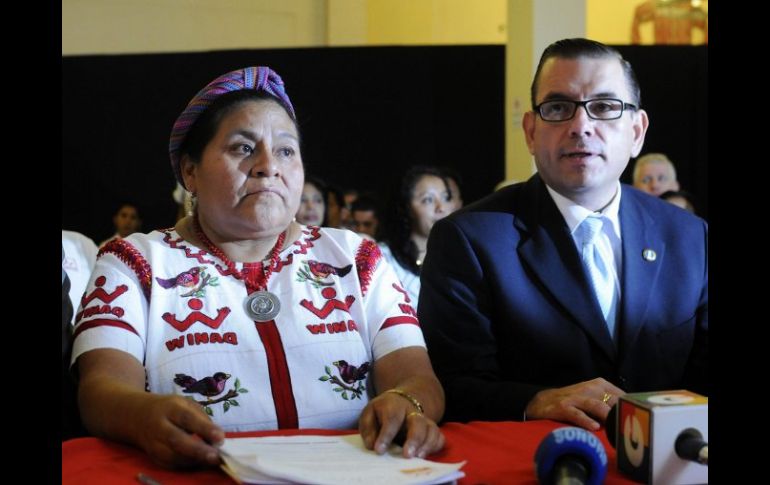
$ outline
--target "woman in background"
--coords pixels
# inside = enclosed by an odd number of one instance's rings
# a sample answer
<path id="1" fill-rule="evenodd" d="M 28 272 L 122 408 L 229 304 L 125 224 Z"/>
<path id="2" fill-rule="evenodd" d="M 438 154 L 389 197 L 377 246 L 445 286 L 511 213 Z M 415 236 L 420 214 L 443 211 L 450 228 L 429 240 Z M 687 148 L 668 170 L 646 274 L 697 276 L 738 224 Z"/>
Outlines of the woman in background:
<path id="1" fill-rule="evenodd" d="M 448 215 L 452 211 L 451 194 L 447 180 L 439 168 L 428 166 L 414 166 L 404 176 L 401 183 L 394 216 L 390 221 L 387 234 L 380 246 L 384 258 L 392 264 L 411 302 L 412 307 L 416 308 L 420 289 L 420 268 L 425 255 L 428 236 L 433 224 L 438 220 Z"/>
<path id="2" fill-rule="evenodd" d="M 327 190 L 326 186 L 320 179 L 310 176 L 306 176 L 300 200 L 300 206 L 296 215 L 296 219 L 298 223 L 310 226 L 327 226 Z"/>

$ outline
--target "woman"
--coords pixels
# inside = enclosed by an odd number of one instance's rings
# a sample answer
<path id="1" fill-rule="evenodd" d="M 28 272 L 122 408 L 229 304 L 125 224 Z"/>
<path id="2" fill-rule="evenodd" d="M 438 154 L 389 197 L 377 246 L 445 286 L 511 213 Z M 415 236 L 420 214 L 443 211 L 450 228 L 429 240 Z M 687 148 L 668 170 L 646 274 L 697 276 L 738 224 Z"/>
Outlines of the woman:
<path id="1" fill-rule="evenodd" d="M 446 178 L 438 168 L 426 166 L 414 166 L 404 175 L 399 192 L 399 198 L 395 206 L 395 213 L 389 225 L 388 234 L 380 246 L 383 257 L 393 266 L 412 304 L 416 308 L 420 289 L 420 268 L 425 255 L 428 236 L 433 224 L 438 220 L 452 212 L 451 195 Z"/>
<path id="2" fill-rule="evenodd" d="M 80 374 L 79 397 L 83 422 L 93 434 L 135 444 L 166 466 L 218 462 L 216 445 L 224 439 L 224 431 L 309 427 L 358 428 L 367 447 L 382 454 L 398 432 L 406 432 L 404 456 L 424 456 L 443 447 L 443 437 L 436 424 L 444 410 L 444 395 L 431 367 L 418 324 L 394 286 L 398 280 L 375 246 L 346 231 L 305 227 L 292 221 L 299 205 L 304 176 L 295 114 L 280 77 L 267 67 L 253 67 L 227 73 L 200 90 L 174 124 L 169 149 L 175 177 L 196 199 L 195 215 L 181 219 L 174 228 L 135 235 L 110 243 L 100 256 L 76 322 L 73 360 Z"/>
<path id="3" fill-rule="evenodd" d="M 300 206 L 296 216 L 296 221 L 300 224 L 310 226 L 327 226 L 327 209 L 326 211 L 327 189 L 325 184 L 315 177 L 306 177 L 302 191 L 300 201 Z"/>

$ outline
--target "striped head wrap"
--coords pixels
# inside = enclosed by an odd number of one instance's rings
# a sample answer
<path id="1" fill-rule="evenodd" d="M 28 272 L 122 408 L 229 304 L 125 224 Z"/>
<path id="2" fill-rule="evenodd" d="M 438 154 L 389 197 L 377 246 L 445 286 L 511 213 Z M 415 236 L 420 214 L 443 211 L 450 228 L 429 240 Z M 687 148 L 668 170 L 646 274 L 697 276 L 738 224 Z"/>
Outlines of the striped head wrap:
<path id="1" fill-rule="evenodd" d="M 230 92 L 249 89 L 266 92 L 276 98 L 296 123 L 296 116 L 291 102 L 285 90 L 283 81 L 277 73 L 268 67 L 260 66 L 258 67 L 249 67 L 230 72 L 218 77 L 201 90 L 191 99 L 186 108 L 177 119 L 173 126 L 169 143 L 169 152 L 172 168 L 178 182 L 184 187 L 184 182 L 181 174 L 179 150 L 189 130 L 202 113 L 220 96 Z"/>

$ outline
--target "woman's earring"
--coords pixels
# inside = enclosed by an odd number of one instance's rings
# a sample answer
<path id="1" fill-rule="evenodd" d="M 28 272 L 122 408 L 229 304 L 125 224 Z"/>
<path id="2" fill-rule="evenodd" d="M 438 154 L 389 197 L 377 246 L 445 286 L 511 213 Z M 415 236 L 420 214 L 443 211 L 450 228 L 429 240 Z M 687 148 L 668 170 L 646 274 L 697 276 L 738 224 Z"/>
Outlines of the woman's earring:
<path id="1" fill-rule="evenodd" d="M 184 207 L 186 215 L 192 216 L 195 210 L 197 203 L 197 192 L 187 192 L 184 198 Z"/>

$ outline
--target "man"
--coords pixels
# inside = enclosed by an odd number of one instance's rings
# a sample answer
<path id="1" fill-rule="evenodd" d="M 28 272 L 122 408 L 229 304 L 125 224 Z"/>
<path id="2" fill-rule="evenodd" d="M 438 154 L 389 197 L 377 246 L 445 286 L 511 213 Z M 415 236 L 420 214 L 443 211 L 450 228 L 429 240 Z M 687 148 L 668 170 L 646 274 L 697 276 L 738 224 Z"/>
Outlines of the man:
<path id="1" fill-rule="evenodd" d="M 358 233 L 369 237 L 377 241 L 380 236 L 380 207 L 379 202 L 373 197 L 366 194 L 358 196 L 352 203 L 351 210 L 351 215 L 353 226 L 353 230 Z"/>
<path id="2" fill-rule="evenodd" d="M 674 166 L 665 154 L 659 153 L 650 153 L 639 158 L 634 165 L 633 176 L 633 186 L 638 189 L 655 196 L 659 196 L 668 191 L 678 191 L 680 188 Z"/>
<path id="3" fill-rule="evenodd" d="M 423 269 L 418 312 L 435 369 L 446 391 L 447 420 L 489 420 L 554 419 L 596 430 L 623 392 L 686 388 L 705 393 L 707 346 L 707 226 L 703 220 L 618 182 L 630 158 L 640 153 L 649 119 L 639 105 L 640 93 L 632 68 L 614 49 L 586 39 L 566 39 L 550 45 L 542 55 L 532 86 L 532 110 L 524 115 L 523 126 L 530 153 L 534 155 L 538 171 L 529 181 L 504 188 L 434 224 Z M 596 220 L 601 223 L 595 240 L 586 236 Z"/>
<path id="4" fill-rule="evenodd" d="M 141 220 L 137 207 L 129 203 L 122 203 L 113 217 L 113 223 L 116 229 L 115 235 L 101 242 L 98 248 L 102 247 L 114 239 L 121 239 L 140 230 L 142 221 Z"/>

